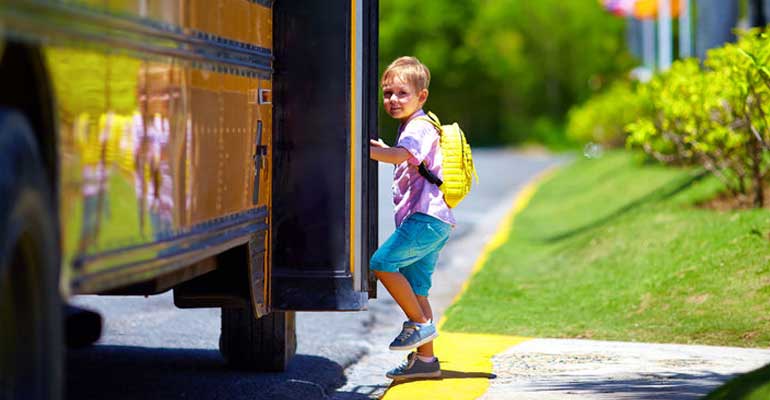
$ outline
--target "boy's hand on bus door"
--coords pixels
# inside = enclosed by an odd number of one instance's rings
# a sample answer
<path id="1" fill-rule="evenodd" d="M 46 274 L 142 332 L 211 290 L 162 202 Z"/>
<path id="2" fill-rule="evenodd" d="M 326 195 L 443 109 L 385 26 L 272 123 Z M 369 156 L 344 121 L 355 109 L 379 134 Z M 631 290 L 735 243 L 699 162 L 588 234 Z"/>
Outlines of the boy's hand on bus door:
<path id="1" fill-rule="evenodd" d="M 391 147 L 386 144 L 380 139 L 376 140 L 370 139 L 370 158 L 377 161 L 393 164 L 399 164 L 409 158 L 410 154 L 407 150 L 401 147 Z"/>
<path id="2" fill-rule="evenodd" d="M 380 148 L 388 148 L 389 146 L 380 138 L 376 139 L 378 140 L 370 139 L 370 145 Z"/>

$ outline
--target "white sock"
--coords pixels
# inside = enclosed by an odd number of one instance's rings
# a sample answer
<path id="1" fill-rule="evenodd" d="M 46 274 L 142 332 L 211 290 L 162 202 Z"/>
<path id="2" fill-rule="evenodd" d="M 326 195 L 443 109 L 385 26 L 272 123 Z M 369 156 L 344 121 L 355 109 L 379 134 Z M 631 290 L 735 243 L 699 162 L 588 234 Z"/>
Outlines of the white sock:
<path id="1" fill-rule="evenodd" d="M 431 363 L 435 361 L 437 359 L 434 357 L 428 357 L 422 356 L 418 354 L 417 357 L 420 361 L 427 363 Z"/>

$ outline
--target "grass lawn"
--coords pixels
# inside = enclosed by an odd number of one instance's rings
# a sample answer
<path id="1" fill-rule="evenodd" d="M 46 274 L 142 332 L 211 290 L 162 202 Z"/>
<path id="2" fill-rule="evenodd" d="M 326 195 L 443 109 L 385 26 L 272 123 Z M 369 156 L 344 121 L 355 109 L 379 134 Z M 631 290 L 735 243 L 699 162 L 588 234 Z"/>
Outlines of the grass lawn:
<path id="1" fill-rule="evenodd" d="M 445 331 L 491 333 L 540 337 L 577 338 L 668 343 L 688 343 L 756 347 L 770 345 L 770 210 L 752 210 L 720 212 L 698 208 L 694 204 L 712 197 L 722 188 L 711 176 L 699 180 L 695 171 L 642 165 L 625 152 L 611 152 L 596 160 L 583 159 L 559 171 L 540 186 L 526 209 L 517 215 L 507 242 L 491 254 L 484 268 L 474 276 L 466 293 L 446 312 Z"/>
<path id="2" fill-rule="evenodd" d="M 742 375 L 732 380 L 707 396 L 704 400 L 765 400 L 770 398 L 770 365 L 769 365 L 752 372 Z"/>

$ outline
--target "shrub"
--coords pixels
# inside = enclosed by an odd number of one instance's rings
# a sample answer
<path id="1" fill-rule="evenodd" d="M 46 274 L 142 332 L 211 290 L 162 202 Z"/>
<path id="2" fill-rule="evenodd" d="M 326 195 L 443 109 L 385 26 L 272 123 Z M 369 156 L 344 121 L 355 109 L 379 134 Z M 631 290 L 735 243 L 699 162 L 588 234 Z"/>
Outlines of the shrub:
<path id="1" fill-rule="evenodd" d="M 623 145 L 626 139 L 626 125 L 636 121 L 645 113 L 647 108 L 646 99 L 633 89 L 631 82 L 620 81 L 615 83 L 606 91 L 593 97 L 583 104 L 570 110 L 567 121 L 567 134 L 570 139 L 582 144 L 591 142 L 600 144 L 606 147 L 618 147 Z"/>
<path id="2" fill-rule="evenodd" d="M 627 125 L 628 132 L 627 147 L 640 148 L 653 157 L 663 162 L 673 164 L 699 164 L 721 180 L 735 196 L 752 195 L 754 207 L 763 207 L 763 189 L 770 165 L 767 145 L 770 135 L 768 119 L 770 94 L 770 70 L 767 65 L 770 58 L 770 42 L 765 34 L 754 30 L 743 33 L 738 42 L 709 51 L 703 68 L 693 59 L 674 62 L 670 70 L 657 76 L 639 88 L 638 94 L 649 101 L 649 113 L 643 113 L 641 118 Z"/>

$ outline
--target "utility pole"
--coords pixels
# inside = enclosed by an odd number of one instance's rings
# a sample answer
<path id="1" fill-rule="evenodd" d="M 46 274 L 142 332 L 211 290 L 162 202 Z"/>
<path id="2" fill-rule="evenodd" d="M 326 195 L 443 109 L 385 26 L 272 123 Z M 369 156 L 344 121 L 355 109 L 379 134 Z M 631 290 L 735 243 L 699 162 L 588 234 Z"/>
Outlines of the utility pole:
<path id="1" fill-rule="evenodd" d="M 672 60 L 672 33 L 671 10 L 671 0 L 658 0 L 658 69 L 662 71 L 666 70 L 670 67 Z"/>
<path id="2" fill-rule="evenodd" d="M 654 72 L 655 68 L 655 21 L 652 19 L 644 19 L 642 22 L 642 34 L 643 38 L 642 51 L 644 67 L 652 73 Z"/>
<path id="3" fill-rule="evenodd" d="M 693 56 L 692 49 L 691 22 L 691 11 L 690 0 L 680 0 L 679 33 L 679 58 L 683 59 Z"/>

